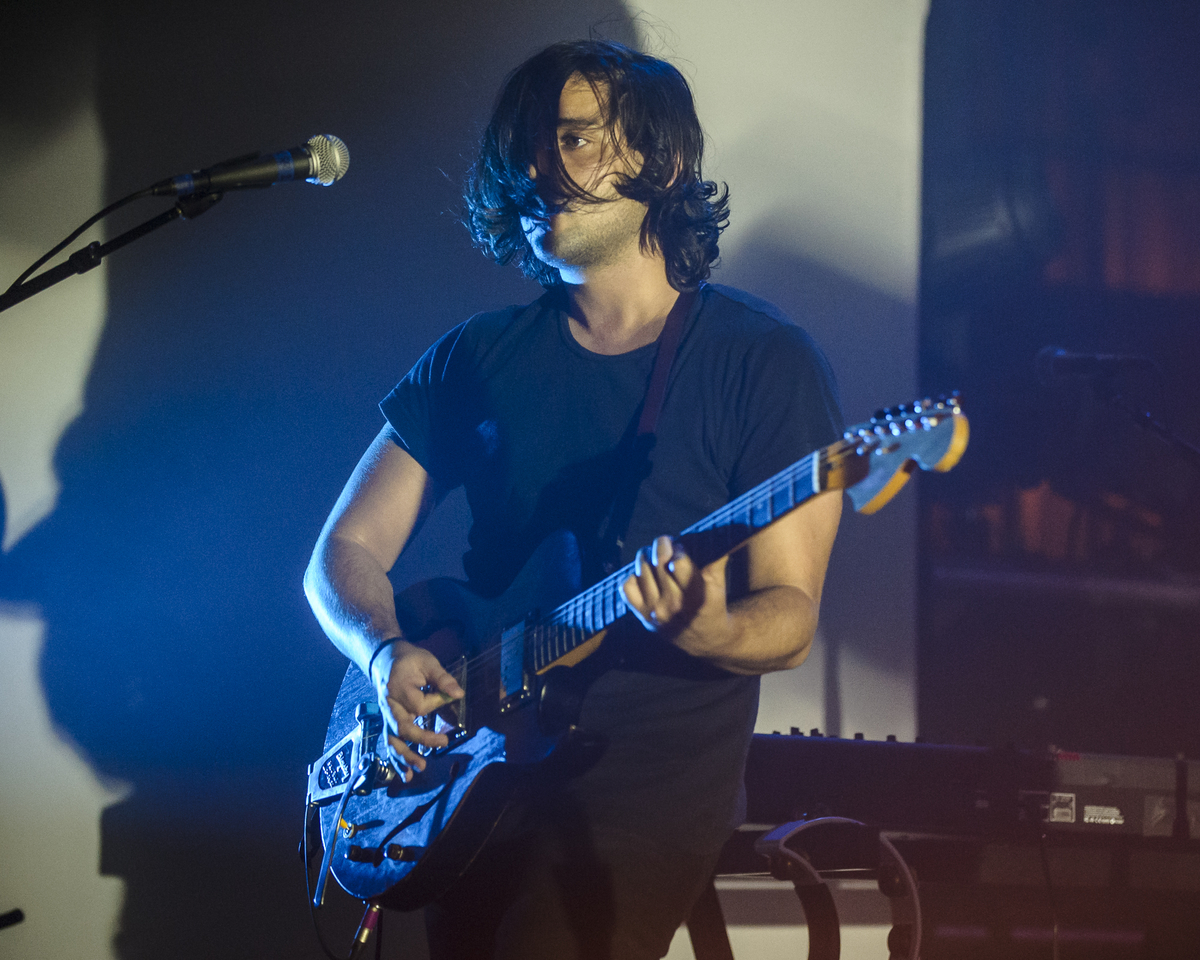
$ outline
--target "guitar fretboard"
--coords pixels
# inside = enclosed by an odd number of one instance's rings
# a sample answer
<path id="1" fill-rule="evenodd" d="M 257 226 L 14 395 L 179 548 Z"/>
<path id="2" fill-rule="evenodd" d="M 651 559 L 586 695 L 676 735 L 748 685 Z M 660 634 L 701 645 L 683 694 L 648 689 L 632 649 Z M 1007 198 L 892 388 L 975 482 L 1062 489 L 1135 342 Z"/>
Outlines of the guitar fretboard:
<path id="1" fill-rule="evenodd" d="M 816 451 L 781 471 L 683 531 L 682 535 L 713 532 L 714 556 L 702 559 L 706 564 L 734 550 L 756 533 L 821 491 L 821 466 L 844 441 L 839 441 L 829 447 Z M 631 562 L 582 592 L 527 628 L 526 643 L 532 645 L 534 669 L 539 671 L 565 656 L 628 612 L 621 585 L 634 573 Z"/>

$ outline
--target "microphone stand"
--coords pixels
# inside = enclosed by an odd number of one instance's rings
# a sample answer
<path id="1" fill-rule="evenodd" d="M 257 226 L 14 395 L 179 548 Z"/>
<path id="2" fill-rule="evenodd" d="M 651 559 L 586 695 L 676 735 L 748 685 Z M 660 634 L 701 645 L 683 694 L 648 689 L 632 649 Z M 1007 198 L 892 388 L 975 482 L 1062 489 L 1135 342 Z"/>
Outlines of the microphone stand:
<path id="1" fill-rule="evenodd" d="M 1104 402 L 1128 415 L 1141 429 L 1163 441 L 1181 457 L 1195 468 L 1200 470 L 1200 449 L 1184 440 L 1159 421 L 1154 418 L 1150 412 L 1129 401 L 1116 386 L 1113 374 L 1093 378 L 1092 386 L 1096 395 Z"/>
<path id="2" fill-rule="evenodd" d="M 84 273 L 99 265 L 102 259 L 110 253 L 179 218 L 190 220 L 194 219 L 212 207 L 224 196 L 221 192 L 180 197 L 172 208 L 105 243 L 94 242 L 73 254 L 63 263 L 31 278 L 15 288 L 0 295 L 0 313 L 71 276 Z"/>

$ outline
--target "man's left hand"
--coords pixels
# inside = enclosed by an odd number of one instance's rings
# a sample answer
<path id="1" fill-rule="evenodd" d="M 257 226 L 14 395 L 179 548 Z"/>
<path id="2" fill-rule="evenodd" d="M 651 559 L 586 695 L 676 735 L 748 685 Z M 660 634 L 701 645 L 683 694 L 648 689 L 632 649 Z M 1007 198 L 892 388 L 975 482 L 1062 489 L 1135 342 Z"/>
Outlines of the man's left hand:
<path id="1" fill-rule="evenodd" d="M 727 641 L 731 630 L 730 616 L 726 601 L 726 557 L 702 568 L 696 565 L 678 540 L 663 535 L 637 553 L 634 564 L 634 574 L 622 585 L 626 600 L 632 611 L 648 630 L 655 632 L 690 654 L 704 656 L 720 650 Z"/>

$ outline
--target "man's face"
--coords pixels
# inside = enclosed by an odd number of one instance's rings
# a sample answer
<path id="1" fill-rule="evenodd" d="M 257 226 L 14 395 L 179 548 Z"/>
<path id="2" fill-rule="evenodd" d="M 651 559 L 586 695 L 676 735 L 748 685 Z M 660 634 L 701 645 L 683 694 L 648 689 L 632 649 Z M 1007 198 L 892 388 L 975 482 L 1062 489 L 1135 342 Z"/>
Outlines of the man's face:
<path id="1" fill-rule="evenodd" d="M 545 218 L 522 216 L 522 228 L 537 257 L 548 265 L 562 269 L 598 267 L 613 263 L 637 250 L 646 209 L 645 205 L 619 195 L 614 182 L 619 175 L 636 175 L 641 159 L 636 153 L 626 154 L 613 139 L 621 133 L 606 129 L 601 105 L 591 84 L 577 74 L 567 81 L 560 98 L 556 145 L 567 173 L 576 184 L 605 202 L 588 202 L 574 199 Z M 530 170 L 535 178 L 546 178 L 552 168 L 551 157 L 540 156 L 536 171 Z"/>

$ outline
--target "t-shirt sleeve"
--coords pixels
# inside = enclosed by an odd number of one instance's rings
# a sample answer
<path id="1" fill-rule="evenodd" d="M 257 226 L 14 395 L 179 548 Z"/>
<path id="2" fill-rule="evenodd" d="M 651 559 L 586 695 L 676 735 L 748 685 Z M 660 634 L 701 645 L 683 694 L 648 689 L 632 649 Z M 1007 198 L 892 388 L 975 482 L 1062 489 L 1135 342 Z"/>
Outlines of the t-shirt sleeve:
<path id="1" fill-rule="evenodd" d="M 738 496 L 815 450 L 836 441 L 842 434 L 844 426 L 834 375 L 822 351 L 801 328 L 785 322 L 760 340 L 746 355 L 740 419 L 744 426 L 730 485 L 730 496 Z"/>
<path id="2" fill-rule="evenodd" d="M 405 376 L 380 403 L 380 409 L 403 447 L 445 491 L 462 483 L 462 465 L 457 454 L 461 407 L 469 378 L 465 339 L 466 324 L 460 324 L 432 345 Z"/>

